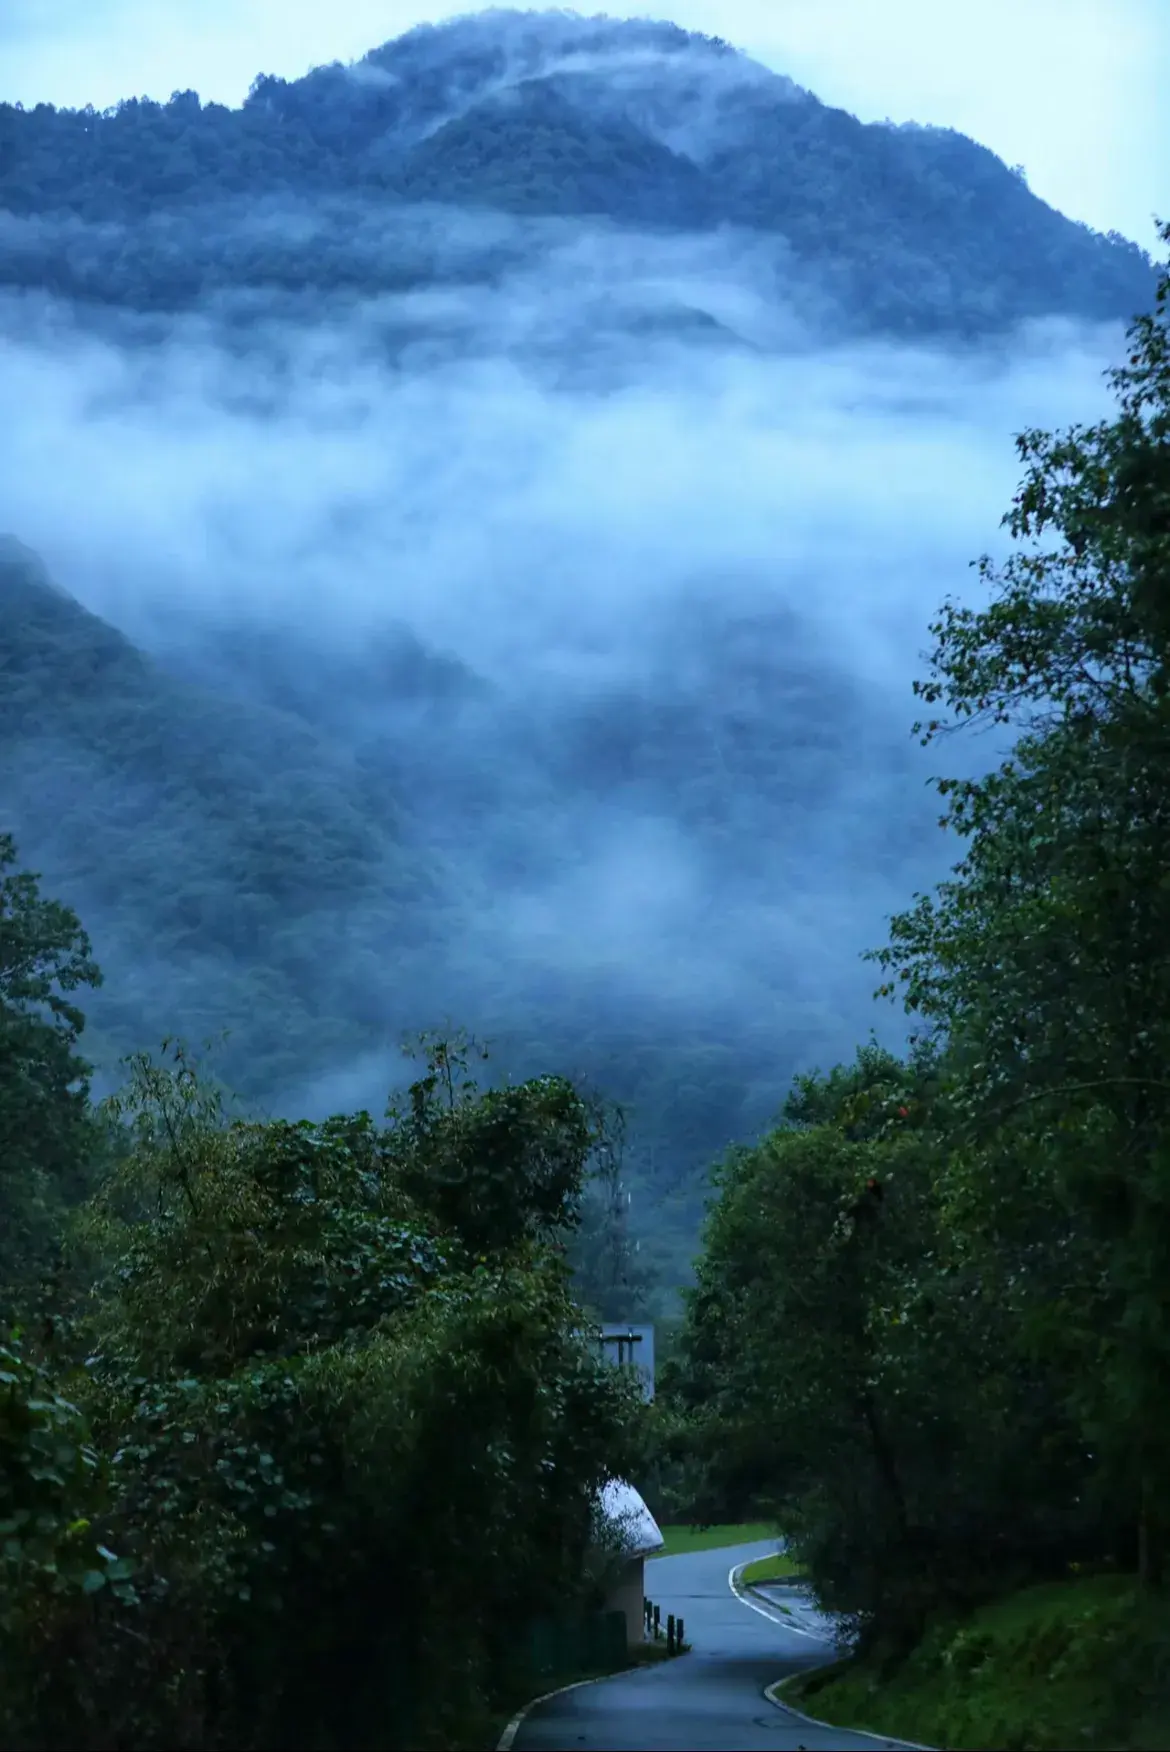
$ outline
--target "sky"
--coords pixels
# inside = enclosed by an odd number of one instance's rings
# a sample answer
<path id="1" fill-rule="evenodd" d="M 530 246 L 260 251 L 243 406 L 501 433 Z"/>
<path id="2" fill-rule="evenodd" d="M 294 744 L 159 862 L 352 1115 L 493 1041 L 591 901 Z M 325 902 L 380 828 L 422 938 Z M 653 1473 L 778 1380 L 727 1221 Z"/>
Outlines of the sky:
<path id="1" fill-rule="evenodd" d="M 1032 190 L 1061 211 L 1102 231 L 1117 230 L 1158 255 L 1152 215 L 1169 216 L 1170 108 L 1163 100 L 1170 72 L 1170 6 L 1163 0 L 929 0 L 673 0 L 660 10 L 610 2 L 611 16 L 667 16 L 682 27 L 720 36 L 864 121 L 890 119 L 956 127 L 1025 169 Z M 196 89 L 204 100 L 238 104 L 259 71 L 294 79 L 318 63 L 354 59 L 410 27 L 479 8 L 392 0 L 164 0 L 5 0 L 0 9 L 0 99 L 103 108 L 128 95 L 166 99 L 174 89 Z"/>

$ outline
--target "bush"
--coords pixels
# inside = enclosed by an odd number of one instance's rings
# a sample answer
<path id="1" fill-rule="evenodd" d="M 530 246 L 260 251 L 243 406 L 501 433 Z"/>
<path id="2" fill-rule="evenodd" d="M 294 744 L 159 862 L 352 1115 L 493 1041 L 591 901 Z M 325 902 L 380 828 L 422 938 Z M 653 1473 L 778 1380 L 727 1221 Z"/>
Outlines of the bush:
<path id="1" fill-rule="evenodd" d="M 13 1742 L 32 1747 L 334 1748 L 444 1745 L 468 1731 L 537 1616 L 591 1604 L 591 1510 L 598 1487 L 641 1452 L 643 1412 L 638 1392 L 575 1335 L 581 1323 L 557 1235 L 570 1227 L 593 1132 L 569 1085 L 546 1079 L 485 1098 L 450 1074 L 459 1056 L 438 1045 L 405 1110 L 379 1129 L 366 1113 L 307 1124 L 230 1122 L 181 1047 L 162 1065 L 140 1056 L 109 1114 L 124 1134 L 114 1169 L 73 1227 L 72 1259 L 87 1261 L 95 1289 L 73 1337 L 88 1366 L 77 1375 L 77 1405 L 51 1396 L 37 1369 L 13 1354 L 9 1448 L 14 1514 L 41 1515 L 43 1575 L 15 1574 L 9 1595 L 45 1683 L 12 1701 Z M 126 1558 L 85 1540 L 101 1493 L 105 1535 Z M 55 1472 L 37 1468 L 33 1441 L 53 1445 Z"/>

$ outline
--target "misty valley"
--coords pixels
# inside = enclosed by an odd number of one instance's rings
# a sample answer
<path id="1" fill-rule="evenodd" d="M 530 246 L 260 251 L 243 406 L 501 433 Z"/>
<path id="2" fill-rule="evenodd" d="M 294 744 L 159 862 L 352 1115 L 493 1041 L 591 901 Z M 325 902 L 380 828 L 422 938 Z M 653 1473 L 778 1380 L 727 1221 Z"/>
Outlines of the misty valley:
<path id="1" fill-rule="evenodd" d="M 533 1622 L 610 1599 L 592 1507 L 602 1477 L 633 1476 L 661 1525 L 775 1526 L 820 1607 L 851 1632 L 852 1663 L 802 1694 L 812 1715 L 962 1746 L 1024 1731 L 1015 1717 L 930 1691 L 962 1619 L 1082 1571 L 1092 1625 L 1149 1653 L 1165 1629 L 1145 1590 L 1161 1588 L 1170 1329 L 1148 1299 L 1166 1266 L 1166 763 L 1165 276 L 1136 244 L 1064 218 L 983 145 L 945 127 L 864 123 L 721 41 L 665 23 L 491 10 L 417 29 L 294 81 L 260 73 L 238 108 L 182 91 L 101 111 L 0 103 L 0 1261 L 4 1295 L 0 1747 L 487 1746 L 536 1685 L 517 1653 Z M 652 1406 L 578 1343 L 580 1317 L 657 1323 L 661 1388 Z M 1159 1744 L 1170 1700 L 1153 1686 L 1122 1732 L 1112 1667 L 1081 1745 Z M 1072 557 L 1030 575 L 1012 553 L 1054 522 Z M 986 1674 L 1016 1674 L 1010 1628 L 978 1619 Z M 1059 1747 L 1072 1725 L 1054 1715 L 1007 1744 Z M 1067 456 L 1012 437 L 1072 429 Z"/>
<path id="2" fill-rule="evenodd" d="M 297 1115 L 379 1103 L 401 1071 L 401 1035 L 454 1023 L 488 1040 L 499 1075 L 569 1068 L 627 1106 L 631 1217 L 667 1308 L 690 1269 L 710 1161 L 771 1122 L 794 1072 L 831 1062 L 869 1029 L 899 1039 L 857 960 L 903 895 L 949 865 L 908 727 L 909 681 L 928 615 L 986 536 L 1007 423 L 1097 395 L 1098 330 L 1149 302 L 1153 270 L 1137 250 L 1061 219 L 983 148 L 946 131 L 863 126 L 719 43 L 659 25 L 502 13 L 408 33 L 356 64 L 257 84 L 241 112 L 183 97 L 101 113 L 0 108 L 0 286 L 5 287 L 6 523 L 23 548 L 6 550 L 3 812 L 25 859 L 81 914 L 107 978 L 90 1005 L 89 1056 L 110 1076 L 120 1054 L 170 1034 L 217 1042 L 216 1070 L 249 1101 Z M 761 178 L 778 161 L 787 207 Z M 1042 325 L 1008 342 L 1009 321 Z"/>

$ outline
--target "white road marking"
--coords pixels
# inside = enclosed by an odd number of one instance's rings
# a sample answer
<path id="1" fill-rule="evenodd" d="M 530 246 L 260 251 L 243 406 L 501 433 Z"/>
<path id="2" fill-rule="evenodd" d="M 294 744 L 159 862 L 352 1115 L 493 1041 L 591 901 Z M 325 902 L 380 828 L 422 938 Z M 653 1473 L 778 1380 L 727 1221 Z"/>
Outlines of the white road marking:
<path id="1" fill-rule="evenodd" d="M 828 1640 L 824 1636 L 802 1629 L 783 1615 L 778 1614 L 761 1603 L 748 1598 L 740 1581 L 740 1574 L 747 1564 L 742 1563 L 732 1567 L 728 1574 L 728 1588 L 741 1603 L 784 1628 L 822 1643 Z M 780 1698 L 778 1691 L 784 1680 L 777 1680 L 764 1689 L 763 1695 L 774 1707 L 811 1726 L 822 1728 L 833 1726 L 806 1714 Z M 921 1746 L 917 1743 L 894 1740 L 887 1736 L 852 1728 L 843 1730 L 853 1736 L 869 1740 L 886 1749 L 908 1749 L 912 1752 L 934 1752 L 931 1748 Z"/>
<path id="2" fill-rule="evenodd" d="M 747 1566 L 744 1562 L 732 1567 L 728 1574 L 728 1585 L 730 1590 L 741 1603 L 773 1622 L 794 1633 L 822 1643 L 826 1641 L 825 1637 L 807 1629 L 803 1629 L 793 1622 L 787 1614 L 780 1614 L 766 1606 L 761 1602 L 748 1598 L 739 1581 L 740 1572 Z"/>

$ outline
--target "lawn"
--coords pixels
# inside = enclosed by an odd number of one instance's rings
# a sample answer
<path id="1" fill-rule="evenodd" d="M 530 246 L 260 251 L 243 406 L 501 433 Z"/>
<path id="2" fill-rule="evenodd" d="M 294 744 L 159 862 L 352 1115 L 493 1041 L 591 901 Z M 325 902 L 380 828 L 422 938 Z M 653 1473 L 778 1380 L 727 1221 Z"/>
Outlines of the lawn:
<path id="1" fill-rule="evenodd" d="M 778 1694 L 810 1715 L 829 1722 L 952 1749 L 996 1747 L 1012 1752 L 1056 1752 L 1075 1745 L 1089 1752 L 1167 1752 L 1170 1747 L 1170 1603 L 1139 1595 L 1132 1577 L 1113 1574 L 1034 1586 L 981 1607 L 963 1622 L 935 1623 L 913 1653 L 892 1673 L 881 1674 L 876 1661 L 845 1661 L 783 1683 Z"/>
<path id="2" fill-rule="evenodd" d="M 802 1578 L 804 1573 L 796 1561 L 783 1552 L 778 1552 L 747 1564 L 740 1573 L 740 1581 L 747 1585 Z"/>
<path id="3" fill-rule="evenodd" d="M 661 1528 L 665 1543 L 664 1549 L 653 1556 L 669 1556 L 692 1552 L 723 1548 L 756 1541 L 778 1538 L 775 1529 L 771 1524 L 751 1523 L 747 1524 L 728 1524 L 701 1529 L 683 1525 L 665 1526 Z"/>

